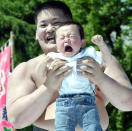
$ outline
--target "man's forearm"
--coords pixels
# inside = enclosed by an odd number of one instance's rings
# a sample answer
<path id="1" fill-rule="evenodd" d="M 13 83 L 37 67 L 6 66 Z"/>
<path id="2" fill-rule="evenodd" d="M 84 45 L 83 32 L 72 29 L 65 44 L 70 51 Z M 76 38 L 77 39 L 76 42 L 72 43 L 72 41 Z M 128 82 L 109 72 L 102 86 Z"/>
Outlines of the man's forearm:
<path id="1" fill-rule="evenodd" d="M 50 102 L 53 95 L 53 92 L 52 92 L 43 85 L 41 86 L 36 90 L 32 93 L 26 96 L 24 96 L 20 98 L 19 99 L 8 106 L 7 109 L 9 109 L 8 114 L 9 120 L 13 125 L 16 128 L 22 128 L 27 126 L 31 124 L 38 119 L 41 114 L 42 114 L 49 103 Z"/>
<path id="2" fill-rule="evenodd" d="M 132 88 L 129 88 L 121 84 L 113 79 L 106 75 L 105 76 L 103 82 L 102 82 L 98 85 L 102 91 L 107 97 L 112 104 L 117 108 L 121 110 L 127 111 L 131 111 L 132 109 Z"/>

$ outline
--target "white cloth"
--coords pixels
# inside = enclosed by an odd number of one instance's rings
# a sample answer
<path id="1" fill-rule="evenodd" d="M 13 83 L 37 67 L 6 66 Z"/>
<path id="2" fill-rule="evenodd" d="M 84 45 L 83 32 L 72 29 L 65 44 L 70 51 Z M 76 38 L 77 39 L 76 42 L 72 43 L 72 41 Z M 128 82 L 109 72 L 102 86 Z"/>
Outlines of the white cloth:
<path id="1" fill-rule="evenodd" d="M 60 96 L 61 95 L 66 94 L 71 94 L 88 93 L 93 94 L 93 91 L 95 87 L 93 83 L 92 85 L 89 80 L 87 79 L 89 78 L 83 77 L 77 74 L 77 70 L 78 72 L 79 70 L 78 71 L 76 67 L 77 65 L 77 61 L 78 59 L 83 57 L 85 56 L 89 56 L 96 60 L 100 65 L 102 61 L 102 59 L 99 52 L 95 50 L 92 46 L 89 47 L 84 49 L 80 52 L 74 56 L 70 57 L 66 57 L 64 56 L 60 53 L 56 53 L 52 52 L 48 53 L 48 57 L 49 56 L 54 59 L 62 59 L 67 61 L 68 63 L 66 64 L 74 68 L 73 69 L 73 70 L 71 74 L 70 73 L 67 77 L 66 76 L 62 82 L 62 86 L 59 91 Z"/>

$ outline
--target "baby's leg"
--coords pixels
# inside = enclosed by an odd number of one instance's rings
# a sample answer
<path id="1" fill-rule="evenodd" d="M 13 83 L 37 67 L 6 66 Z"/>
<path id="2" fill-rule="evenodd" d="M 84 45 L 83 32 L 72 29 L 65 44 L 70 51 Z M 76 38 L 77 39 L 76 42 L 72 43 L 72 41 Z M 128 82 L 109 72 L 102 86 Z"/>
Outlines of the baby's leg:
<path id="1" fill-rule="evenodd" d="M 83 116 L 83 131 L 103 131 L 101 127 L 100 121 L 97 109 L 96 105 L 95 108 L 92 104 L 90 109 L 90 107 L 88 107 L 89 109 Z"/>
<path id="2" fill-rule="evenodd" d="M 76 122 L 75 121 L 73 117 L 74 116 L 75 118 L 74 112 L 75 114 L 74 108 L 75 107 L 70 104 L 68 99 L 60 98 L 58 98 L 56 102 L 56 110 L 55 123 L 55 127 L 56 131 L 75 131 Z"/>

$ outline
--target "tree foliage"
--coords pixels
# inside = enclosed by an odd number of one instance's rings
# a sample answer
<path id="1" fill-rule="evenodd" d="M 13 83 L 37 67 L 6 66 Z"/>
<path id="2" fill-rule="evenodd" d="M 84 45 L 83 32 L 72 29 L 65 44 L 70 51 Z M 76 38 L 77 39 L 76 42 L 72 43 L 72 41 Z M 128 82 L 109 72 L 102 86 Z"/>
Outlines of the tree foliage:
<path id="1" fill-rule="evenodd" d="M 70 7 L 73 14 L 74 19 L 82 24 L 84 28 L 85 34 L 85 38 L 87 41 L 87 46 L 91 44 L 91 37 L 96 34 L 102 34 L 106 42 L 111 49 L 113 55 L 118 59 L 128 76 L 132 83 L 132 38 L 130 34 L 129 39 L 129 44 L 125 41 L 126 35 L 128 38 L 128 33 L 132 33 L 132 0 L 59 0 L 66 3 Z M 31 1 L 23 0 L 1 0 L 0 3 L 0 44 L 1 46 L 8 40 L 11 29 L 15 35 L 15 66 L 24 61 L 26 61 L 42 53 L 42 52 L 38 43 L 35 39 L 35 33 L 36 27 L 34 23 L 34 15 L 35 9 L 37 5 L 43 2 L 49 0 L 29 0 Z M 109 113 L 110 121 L 109 127 L 110 131 L 132 131 L 132 113 L 128 112 L 123 112 L 114 108 L 110 103 L 107 107 L 108 113 Z M 126 26 L 130 28 L 125 32 L 121 27 Z M 24 131 L 29 129 L 25 128 Z M 114 37 L 112 34 L 114 31 Z M 113 37 L 116 39 L 113 41 Z"/>

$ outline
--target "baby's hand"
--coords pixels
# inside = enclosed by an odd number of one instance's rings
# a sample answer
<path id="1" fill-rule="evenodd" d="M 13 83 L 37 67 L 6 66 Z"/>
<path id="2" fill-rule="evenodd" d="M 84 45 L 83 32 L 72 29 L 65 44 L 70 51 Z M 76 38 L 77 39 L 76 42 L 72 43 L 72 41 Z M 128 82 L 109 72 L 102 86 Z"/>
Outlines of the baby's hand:
<path id="1" fill-rule="evenodd" d="M 99 46 L 103 45 L 104 43 L 103 37 L 100 35 L 96 35 L 92 37 L 91 41 L 95 44 Z"/>

